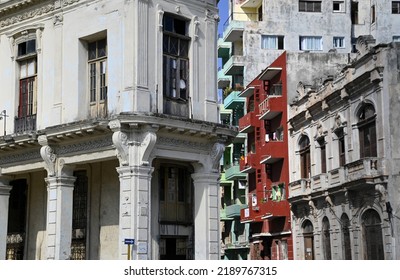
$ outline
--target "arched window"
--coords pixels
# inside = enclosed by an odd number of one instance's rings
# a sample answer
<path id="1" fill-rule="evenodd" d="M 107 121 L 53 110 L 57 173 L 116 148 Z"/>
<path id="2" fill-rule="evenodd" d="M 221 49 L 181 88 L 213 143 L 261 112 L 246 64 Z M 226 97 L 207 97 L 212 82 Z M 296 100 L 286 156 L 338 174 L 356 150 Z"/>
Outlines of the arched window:
<path id="1" fill-rule="evenodd" d="M 384 256 L 383 241 L 382 237 L 381 220 L 379 214 L 375 210 L 369 209 L 362 216 L 363 241 L 364 245 L 364 259 L 371 260 L 383 260 Z"/>
<path id="2" fill-rule="evenodd" d="M 330 225 L 329 221 L 327 217 L 324 217 L 322 221 L 322 239 L 324 255 L 324 259 L 326 260 L 330 260 L 332 259 L 331 255 L 331 251 L 330 232 Z"/>
<path id="3" fill-rule="evenodd" d="M 362 107 L 358 113 L 358 121 L 360 148 L 360 158 L 369 157 L 377 157 L 377 144 L 376 131 L 375 110 L 372 104 L 367 104 Z"/>
<path id="4" fill-rule="evenodd" d="M 314 231 L 312 223 L 308 220 L 304 222 L 302 227 L 303 231 L 304 243 L 304 252 L 305 260 L 312 260 L 314 259 L 313 246 L 314 248 L 313 241 L 313 231 Z"/>
<path id="5" fill-rule="evenodd" d="M 311 169 L 310 150 L 310 141 L 308 137 L 304 135 L 303 135 L 301 139 L 300 140 L 299 145 L 300 151 L 299 149 L 300 158 L 300 162 L 301 178 L 310 178 L 311 174 Z"/>
<path id="6" fill-rule="evenodd" d="M 351 252 L 350 230 L 349 229 L 350 225 L 350 221 L 347 215 L 345 214 L 344 213 L 341 217 L 341 221 L 342 239 L 342 248 L 343 258 L 346 260 L 350 260 L 352 259 Z"/>

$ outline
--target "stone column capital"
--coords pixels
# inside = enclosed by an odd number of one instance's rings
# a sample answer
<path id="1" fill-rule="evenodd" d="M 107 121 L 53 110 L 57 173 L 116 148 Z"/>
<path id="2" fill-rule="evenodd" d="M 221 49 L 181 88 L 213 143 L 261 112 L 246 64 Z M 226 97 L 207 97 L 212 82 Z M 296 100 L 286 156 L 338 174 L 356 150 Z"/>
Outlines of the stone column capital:
<path id="1" fill-rule="evenodd" d="M 203 184 L 201 183 L 208 184 L 214 184 L 218 183 L 219 177 L 220 179 L 220 174 L 216 173 L 193 173 L 191 176 L 195 183 L 198 183 Z"/>

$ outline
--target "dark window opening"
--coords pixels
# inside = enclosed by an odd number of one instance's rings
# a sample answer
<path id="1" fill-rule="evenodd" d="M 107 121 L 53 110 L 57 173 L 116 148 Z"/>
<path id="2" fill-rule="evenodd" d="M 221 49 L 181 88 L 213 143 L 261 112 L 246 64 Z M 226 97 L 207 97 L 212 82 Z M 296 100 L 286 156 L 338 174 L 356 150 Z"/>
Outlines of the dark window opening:
<path id="1" fill-rule="evenodd" d="M 400 1 L 392 1 L 392 14 L 400 14 Z"/>
<path id="2" fill-rule="evenodd" d="M 382 233 L 381 222 L 379 215 L 375 210 L 369 209 L 362 216 L 363 239 L 364 245 L 364 259 L 369 260 L 384 260 L 384 253 Z"/>
<path id="3" fill-rule="evenodd" d="M 342 246 L 343 258 L 346 260 L 350 260 L 352 259 L 351 252 L 351 246 L 350 231 L 349 226 L 350 228 L 350 221 L 347 215 L 345 214 L 343 214 L 341 218 L 342 239 Z"/>
<path id="4" fill-rule="evenodd" d="M 321 12 L 321 2 L 323 1 L 305 1 L 299 0 L 299 11 L 302 12 Z"/>
<path id="5" fill-rule="evenodd" d="M 30 54 L 35 54 L 36 52 L 36 39 L 32 39 L 18 44 L 18 56 L 22 56 Z"/>
<path id="6" fill-rule="evenodd" d="M 299 144 L 300 146 L 300 152 L 299 150 L 300 158 L 300 164 L 301 178 L 310 178 L 311 176 L 311 167 L 310 148 L 310 142 L 308 137 L 306 136 L 302 136 L 302 137 Z"/>
<path id="7" fill-rule="evenodd" d="M 352 1 L 351 4 L 351 16 L 352 24 L 359 24 L 358 17 L 359 10 L 358 9 L 358 2 L 356 2 Z"/>
<path id="8" fill-rule="evenodd" d="M 360 154 L 360 158 L 369 157 L 377 157 L 377 141 L 376 130 L 375 111 L 374 107 L 370 104 L 366 104 L 366 105 L 362 107 L 358 115 L 359 119 L 358 127 L 359 127 Z"/>

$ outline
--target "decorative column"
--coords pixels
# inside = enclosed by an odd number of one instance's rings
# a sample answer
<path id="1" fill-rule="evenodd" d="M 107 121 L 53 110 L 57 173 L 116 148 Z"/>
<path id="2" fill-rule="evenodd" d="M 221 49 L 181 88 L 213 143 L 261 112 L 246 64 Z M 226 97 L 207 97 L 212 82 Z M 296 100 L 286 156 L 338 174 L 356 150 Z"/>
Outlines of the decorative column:
<path id="1" fill-rule="evenodd" d="M 10 192 L 12 188 L 9 184 L 8 186 L 9 182 L 8 178 L 0 177 L 0 260 L 5 260 L 6 256 L 7 233 L 8 221 L 9 202 Z"/>
<path id="2" fill-rule="evenodd" d="M 138 0 L 136 8 L 136 17 L 135 28 L 136 34 L 135 38 L 136 64 L 137 65 L 136 70 L 136 92 L 135 97 L 136 97 L 134 110 L 140 112 L 150 112 L 150 101 L 149 78 L 149 71 L 148 67 L 149 63 L 149 57 L 148 52 L 149 46 L 148 13 L 149 0 Z"/>
<path id="3" fill-rule="evenodd" d="M 217 69 L 217 29 L 219 18 L 217 14 L 206 9 L 205 25 L 206 43 L 205 41 L 206 46 L 205 65 L 204 64 L 205 69 L 213 69 Z M 215 85 L 217 81 L 216 77 L 212 71 L 208 71 L 206 70 L 204 79 L 205 79 L 204 93 L 205 97 L 205 109 L 204 111 L 205 121 L 216 122 L 218 113 L 217 108 L 217 91 Z"/>
<path id="4" fill-rule="evenodd" d="M 202 167 L 196 169 L 196 173 L 192 174 L 192 178 L 194 183 L 194 208 L 195 230 L 194 236 L 195 244 L 195 254 L 194 259 L 199 260 L 219 260 L 220 248 L 219 221 L 220 204 L 219 195 L 219 181 L 220 177 L 219 170 L 219 162 L 225 148 L 224 144 L 216 143 L 213 147 L 210 154 L 205 163 Z"/>
<path id="5" fill-rule="evenodd" d="M 151 183 L 153 168 L 151 164 L 150 156 L 156 142 L 156 136 L 155 129 L 147 126 L 142 128 L 137 127 L 128 129 L 123 129 L 118 121 L 111 121 L 110 126 L 114 132 L 113 139 L 120 165 L 117 169 L 120 181 L 120 206 L 119 229 L 119 258 L 125 260 L 129 258 L 143 260 L 151 259 Z M 135 243 L 128 253 L 128 245 L 124 244 L 125 239 L 134 239 Z"/>
<path id="6" fill-rule="evenodd" d="M 72 176 L 74 167 L 65 165 L 64 164 L 63 160 L 57 159 L 53 149 L 48 145 L 46 136 L 39 136 L 39 142 L 42 146 L 40 152 L 45 164 L 48 175 L 45 179 L 47 186 L 47 217 L 46 224 L 47 246 L 47 259 L 62 260 L 70 259 L 71 250 L 72 230 L 73 202 L 73 195 L 74 183 L 76 178 Z"/>

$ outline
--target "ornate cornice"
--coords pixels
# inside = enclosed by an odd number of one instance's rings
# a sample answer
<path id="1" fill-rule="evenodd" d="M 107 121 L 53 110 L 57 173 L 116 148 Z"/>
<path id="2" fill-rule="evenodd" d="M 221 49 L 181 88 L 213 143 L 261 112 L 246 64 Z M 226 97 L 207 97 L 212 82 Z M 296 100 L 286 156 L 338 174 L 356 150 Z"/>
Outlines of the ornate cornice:
<path id="1" fill-rule="evenodd" d="M 18 1 L 10 1 L 3 3 L 0 7 L 0 17 L 5 19 L 0 21 L 0 28 L 9 26 L 25 20 L 44 15 L 52 12 L 56 10 L 60 10 L 62 7 L 66 7 L 75 4 L 81 0 L 55 0 L 51 1 L 47 0 L 20 0 Z M 62 19 L 62 15 L 57 15 L 54 20 L 58 23 Z"/>

